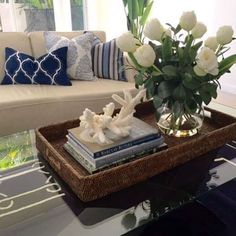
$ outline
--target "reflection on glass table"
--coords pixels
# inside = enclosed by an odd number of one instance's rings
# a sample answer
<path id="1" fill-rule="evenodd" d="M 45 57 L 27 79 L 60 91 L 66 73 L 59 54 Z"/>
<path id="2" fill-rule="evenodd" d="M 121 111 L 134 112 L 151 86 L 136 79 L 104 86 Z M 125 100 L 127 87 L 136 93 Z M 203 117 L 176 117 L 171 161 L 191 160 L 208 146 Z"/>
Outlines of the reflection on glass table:
<path id="1" fill-rule="evenodd" d="M 214 161 L 216 158 L 223 157 L 236 164 L 236 142 L 234 141 L 220 148 L 178 167 L 150 179 L 144 182 L 129 188 L 92 202 L 86 203 L 81 202 L 71 191 L 67 186 L 48 165 L 36 150 L 34 132 L 30 131 L 13 135 L 9 137 L 1 138 L 0 147 L 0 160 L 4 160 L 0 165 L 0 235 L 36 235 L 51 235 L 121 235 L 162 216 L 180 207 L 215 188 L 236 177 L 236 167 L 228 162 L 222 161 Z"/>
<path id="2" fill-rule="evenodd" d="M 30 162 L 34 161 L 37 156 L 37 151 L 35 145 L 31 144 L 35 142 L 35 134 L 33 130 L 29 131 L 27 131 L 3 137 L 0 137 L 0 171 L 2 171 L 19 166 L 28 162 Z"/>

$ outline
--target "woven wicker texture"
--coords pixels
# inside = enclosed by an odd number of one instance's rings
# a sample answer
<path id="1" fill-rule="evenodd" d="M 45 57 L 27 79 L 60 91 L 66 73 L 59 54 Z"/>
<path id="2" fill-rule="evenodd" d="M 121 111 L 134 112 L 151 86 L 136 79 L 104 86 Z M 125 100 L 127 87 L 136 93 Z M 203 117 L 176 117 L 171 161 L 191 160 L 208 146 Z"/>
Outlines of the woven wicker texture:
<path id="1" fill-rule="evenodd" d="M 168 145 L 168 149 L 159 152 L 101 172 L 91 175 L 64 150 L 63 146 L 66 140 L 67 129 L 78 126 L 80 120 L 75 120 L 40 128 L 36 132 L 36 144 L 38 149 L 49 163 L 59 175 L 70 187 L 81 200 L 86 202 L 97 199 L 135 184 L 169 169 L 186 162 L 203 154 L 211 150 L 219 147 L 236 138 L 236 118 L 227 115 L 207 108 L 211 113 L 211 118 L 205 118 L 201 132 L 193 137 L 183 138 L 177 138 L 165 136 L 165 141 Z M 155 118 L 153 114 L 152 103 L 144 103 L 136 106 L 136 116 L 155 127 Z"/>

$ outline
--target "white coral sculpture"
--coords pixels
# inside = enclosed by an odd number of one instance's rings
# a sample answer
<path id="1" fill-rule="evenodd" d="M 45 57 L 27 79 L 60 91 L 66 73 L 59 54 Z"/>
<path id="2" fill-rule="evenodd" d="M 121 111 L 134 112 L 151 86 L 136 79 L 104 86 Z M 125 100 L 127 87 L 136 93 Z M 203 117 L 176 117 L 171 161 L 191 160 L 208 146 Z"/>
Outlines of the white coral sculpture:
<path id="1" fill-rule="evenodd" d="M 141 99 L 145 97 L 146 91 L 145 89 L 141 89 L 138 93 L 133 99 L 130 92 L 125 90 L 123 92 L 125 97 L 123 98 L 115 94 L 112 95 L 113 100 L 114 100 L 121 105 L 120 112 L 113 117 L 112 116 L 114 112 L 115 108 L 115 104 L 112 102 L 106 105 L 103 109 L 103 114 L 98 115 L 87 108 L 84 110 L 83 115 L 79 117 L 81 121 L 80 126 L 82 128 L 82 132 L 80 134 L 80 138 L 87 142 L 93 143 L 97 143 L 100 145 L 105 145 L 113 143 L 116 140 L 129 135 L 132 127 L 133 115 L 135 111 L 135 106 L 140 103 Z"/>

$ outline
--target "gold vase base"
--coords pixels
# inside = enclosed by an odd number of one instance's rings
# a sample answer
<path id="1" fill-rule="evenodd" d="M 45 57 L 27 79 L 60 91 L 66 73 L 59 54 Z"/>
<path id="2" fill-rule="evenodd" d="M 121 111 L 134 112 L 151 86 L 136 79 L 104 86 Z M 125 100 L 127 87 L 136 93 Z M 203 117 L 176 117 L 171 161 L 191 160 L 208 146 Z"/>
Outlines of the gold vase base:
<path id="1" fill-rule="evenodd" d="M 167 113 L 160 118 L 160 119 L 158 123 L 157 122 L 158 127 L 162 133 L 170 136 L 179 137 L 189 137 L 197 134 L 200 130 L 201 129 L 203 120 L 197 116 L 193 115 L 192 115 L 191 119 L 183 119 L 181 124 L 178 125 L 178 127 L 175 123 L 174 129 L 171 125 L 171 123 L 169 119 L 167 118 L 169 117 Z"/>
<path id="2" fill-rule="evenodd" d="M 160 130 L 163 134 L 168 134 L 166 135 L 177 137 L 188 137 L 196 135 L 198 132 L 199 134 L 199 129 L 195 128 L 196 129 L 186 130 L 175 130 L 167 128 L 160 127 L 159 124 L 158 126 Z"/>

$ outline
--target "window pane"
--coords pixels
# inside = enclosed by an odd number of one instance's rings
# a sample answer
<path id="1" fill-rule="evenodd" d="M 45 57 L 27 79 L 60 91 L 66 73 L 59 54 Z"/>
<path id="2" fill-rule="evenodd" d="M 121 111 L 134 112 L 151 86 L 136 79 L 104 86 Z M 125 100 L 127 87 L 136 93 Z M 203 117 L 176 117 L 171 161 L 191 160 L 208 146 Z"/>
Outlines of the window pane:
<path id="1" fill-rule="evenodd" d="M 53 31 L 57 29 L 65 31 L 75 30 L 79 30 L 84 29 L 83 1 L 84 0 L 55 0 L 57 1 L 49 0 L 15 0 L 11 1 L 5 0 L 0 0 L 0 32 L 1 30 L 1 26 L 3 31 L 17 31 L 21 32 L 42 31 Z M 56 18 L 57 22 L 54 22 Z M 56 4 L 54 7 L 53 3 Z"/>
<path id="2" fill-rule="evenodd" d="M 71 0 L 71 12 L 72 26 L 72 30 L 83 30 L 84 28 L 83 10 L 83 0 Z"/>
<path id="3" fill-rule="evenodd" d="M 53 7 L 53 0 L 16 0 L 14 4 L 19 6 L 15 6 L 15 12 L 16 12 L 20 11 L 18 17 L 19 17 L 21 21 L 26 21 L 21 24 L 22 25 L 20 26 L 25 25 L 25 30 L 20 29 L 17 31 L 24 31 L 28 32 L 35 31 L 51 31 L 55 30 L 54 12 Z"/>

